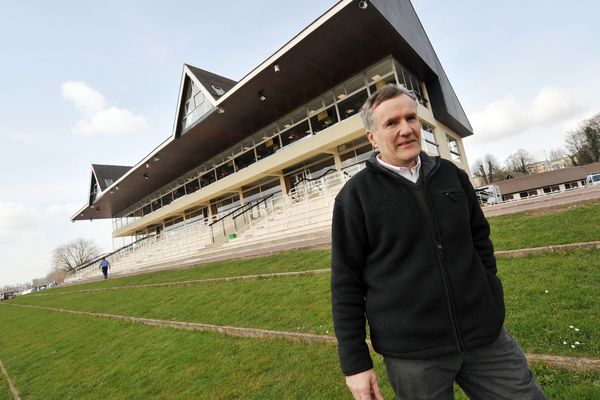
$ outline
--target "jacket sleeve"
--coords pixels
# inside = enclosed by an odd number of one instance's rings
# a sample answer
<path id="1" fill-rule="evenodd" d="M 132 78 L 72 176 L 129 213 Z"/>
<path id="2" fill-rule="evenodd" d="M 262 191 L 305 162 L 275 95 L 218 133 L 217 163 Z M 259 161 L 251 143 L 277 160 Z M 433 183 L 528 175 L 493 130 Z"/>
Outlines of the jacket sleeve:
<path id="1" fill-rule="evenodd" d="M 363 278 L 363 269 L 365 265 L 366 232 L 363 219 L 340 201 L 336 200 L 333 213 L 332 230 L 332 272 L 331 276 L 332 310 L 335 333 L 338 341 L 338 352 L 343 373 L 348 376 L 370 369 L 373 365 L 366 342 L 365 291 L 365 286 Z"/>
<path id="2" fill-rule="evenodd" d="M 459 169 L 459 178 L 467 196 L 470 210 L 470 220 L 472 240 L 474 247 L 480 258 L 485 268 L 495 275 L 497 271 L 496 262 L 493 246 L 490 236 L 490 226 L 480 206 L 474 189 L 467 175 L 464 171 Z"/>

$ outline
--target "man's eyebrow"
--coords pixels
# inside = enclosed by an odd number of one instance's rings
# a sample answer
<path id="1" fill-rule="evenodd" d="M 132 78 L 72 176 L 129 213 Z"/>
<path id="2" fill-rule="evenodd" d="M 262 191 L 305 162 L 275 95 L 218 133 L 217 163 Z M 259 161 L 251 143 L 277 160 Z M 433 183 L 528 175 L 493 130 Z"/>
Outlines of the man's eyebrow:
<path id="1" fill-rule="evenodd" d="M 391 117 L 390 117 L 384 120 L 384 126 L 390 123 L 393 123 L 398 121 L 399 119 L 399 117 L 395 116 Z"/>

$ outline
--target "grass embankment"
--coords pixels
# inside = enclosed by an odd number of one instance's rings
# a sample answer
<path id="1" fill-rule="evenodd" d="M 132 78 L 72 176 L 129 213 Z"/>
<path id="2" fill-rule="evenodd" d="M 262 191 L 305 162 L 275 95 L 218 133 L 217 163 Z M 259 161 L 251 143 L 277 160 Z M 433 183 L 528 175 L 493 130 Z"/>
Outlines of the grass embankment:
<path id="1" fill-rule="evenodd" d="M 334 345 L 292 343 L 281 340 L 258 340 L 230 337 L 209 333 L 202 333 L 158 328 L 91 317 L 17 308 L 6 305 L 0 305 L 0 319 L 11 326 L 11 335 L 0 336 L 0 354 L 8 365 L 15 383 L 24 399 L 233 399 L 341 399 L 350 397 L 339 371 L 336 351 Z M 599 373 L 573 373 L 534 365 L 534 369 L 549 398 L 588 399 L 598 398 L 598 390 L 593 383 L 600 378 Z M 393 398 L 380 357 L 374 356 L 384 395 L 388 399 Z M 466 398 L 457 390 L 457 399 Z"/>
<path id="2" fill-rule="evenodd" d="M 76 292 L 87 289 L 328 268 L 330 261 L 330 251 L 291 252 L 256 259 L 221 262 L 194 268 L 159 272 L 50 290 L 39 295 L 24 296 L 0 305 L 0 320 L 9 334 L 0 335 L 0 355 L 23 399 L 236 399 L 333 399 L 350 397 L 340 374 L 335 346 L 328 344 L 303 344 L 280 340 L 238 338 L 214 334 L 153 327 L 92 317 L 16 307 L 10 304 L 24 304 L 161 319 L 326 334 L 332 334 L 330 309 L 329 274 L 166 287 L 136 288 L 88 292 Z M 507 326 L 527 352 L 600 358 L 600 328 L 596 324 L 600 309 L 598 298 L 600 250 L 582 250 L 571 252 L 498 260 L 499 273 L 506 288 Z M 598 240 L 599 203 L 535 216 L 520 214 L 491 219 L 492 235 L 498 249 L 506 249 Z M 600 399 L 600 373 L 564 371 L 534 364 L 533 369 L 549 399 Z M 393 398 L 380 357 L 374 356 L 386 399 Z M 0 400 L 11 397 L 5 382 L 0 379 Z M 467 398 L 457 389 L 457 399 Z"/>
<path id="3" fill-rule="evenodd" d="M 0 371 L 0 400 L 13 400 L 12 394 L 11 394 L 8 383 L 7 383 L 6 379 Z"/>
<path id="4" fill-rule="evenodd" d="M 39 296 L 26 296 L 14 299 L 14 304 L 28 304 L 67 309 L 160 319 L 321 334 L 333 335 L 330 307 L 329 274 L 256 280 L 222 282 L 176 287 L 159 287 L 115 290 L 84 293 L 64 293 L 49 291 Z M 579 250 L 562 255 L 556 254 L 539 255 L 523 258 L 498 260 L 499 273 L 505 287 L 507 312 L 506 325 L 517 338 L 526 351 L 538 353 L 600 357 L 600 329 L 594 316 L 600 315 L 599 293 L 600 279 L 598 272 L 600 250 Z M 272 265 L 290 262 L 288 258 L 276 255 L 257 260 L 245 260 L 239 264 L 246 270 L 256 262 L 263 264 L 266 260 Z M 569 346 L 576 341 L 581 342 L 574 349 Z M 571 324 L 580 331 L 569 328 Z"/>
<path id="5" fill-rule="evenodd" d="M 217 262 L 190 268 L 182 269 L 166 270 L 126 277 L 116 278 L 88 283 L 57 288 L 51 291 L 61 292 L 76 291 L 90 289 L 132 285 L 163 283 L 238 276 L 287 272 L 294 272 L 330 268 L 330 250 L 299 250 L 277 254 L 277 262 L 273 262 L 269 256 L 251 259 L 230 260 Z"/>
<path id="6" fill-rule="evenodd" d="M 596 201 L 591 203 L 577 204 L 561 209 L 548 211 L 541 214 L 536 210 L 528 212 L 488 218 L 491 226 L 491 237 L 497 250 L 507 250 L 573 243 L 596 241 L 600 241 L 600 202 Z"/>

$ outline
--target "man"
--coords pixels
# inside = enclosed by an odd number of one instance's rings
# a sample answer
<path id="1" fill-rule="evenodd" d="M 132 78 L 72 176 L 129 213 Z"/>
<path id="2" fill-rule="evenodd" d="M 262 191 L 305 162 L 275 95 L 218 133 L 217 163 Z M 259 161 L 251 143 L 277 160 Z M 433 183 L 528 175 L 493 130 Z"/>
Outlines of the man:
<path id="1" fill-rule="evenodd" d="M 110 268 L 110 264 L 108 260 L 105 260 L 107 259 L 103 257 L 100 263 L 100 269 L 101 269 L 104 276 L 104 279 L 107 279 L 108 273 L 108 269 Z"/>
<path id="2" fill-rule="evenodd" d="M 458 383 L 471 399 L 545 399 L 532 376 L 522 351 L 504 328 L 504 304 L 502 286 L 496 275 L 496 264 L 488 224 L 478 204 L 475 193 L 466 173 L 449 161 L 421 152 L 421 130 L 415 97 L 405 89 L 387 85 L 371 96 L 361 110 L 369 141 L 376 150 L 366 164 L 366 168 L 349 180 L 337 196 L 334 208 L 332 234 L 332 301 L 334 325 L 341 364 L 348 385 L 355 399 L 382 399 L 367 344 L 365 324 L 368 319 L 371 342 L 375 351 L 383 355 L 389 380 L 399 399 L 453 399 L 453 381 Z"/>

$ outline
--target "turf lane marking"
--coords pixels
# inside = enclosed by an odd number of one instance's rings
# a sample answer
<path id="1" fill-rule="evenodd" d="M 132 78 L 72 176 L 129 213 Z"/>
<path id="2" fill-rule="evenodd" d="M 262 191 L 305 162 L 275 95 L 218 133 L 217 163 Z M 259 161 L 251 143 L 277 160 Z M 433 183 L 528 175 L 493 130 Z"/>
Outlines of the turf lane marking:
<path id="1" fill-rule="evenodd" d="M 15 400 L 20 400 L 20 398 L 18 392 L 16 388 L 13 384 L 4 365 L 0 359 L 0 368 L 9 385 L 9 389 L 14 399 Z"/>
<path id="2" fill-rule="evenodd" d="M 32 297 L 41 296 L 46 296 L 56 294 L 62 294 L 81 293 L 101 291 L 143 288 L 162 287 L 184 286 L 191 285 L 215 283 L 242 280 L 251 280 L 268 279 L 284 277 L 306 276 L 332 272 L 330 268 L 325 269 L 302 271 L 262 274 L 214 278 L 182 281 L 134 285 L 128 285 L 102 288 L 86 289 L 53 293 L 29 295 Z"/>
<path id="3" fill-rule="evenodd" d="M 47 307 L 30 305 L 14 304 L 9 304 L 12 306 L 52 311 L 68 313 L 78 315 L 91 316 L 130 322 L 135 322 L 146 325 L 179 329 L 200 331 L 215 332 L 234 336 L 258 338 L 283 338 L 300 342 L 337 343 L 336 338 L 332 336 L 303 333 L 278 331 L 254 328 L 239 327 L 215 325 L 201 323 L 174 321 L 126 316 L 104 313 L 98 313 Z"/>
<path id="4" fill-rule="evenodd" d="M 516 258 L 530 255 L 554 253 L 562 253 L 566 251 L 580 249 L 600 249 L 600 241 L 595 241 L 591 242 L 586 242 L 555 245 L 550 245 L 541 247 L 507 250 L 498 250 L 494 252 L 494 255 L 501 257 Z"/>
<path id="5" fill-rule="evenodd" d="M 111 314 L 103 313 L 97 313 L 64 309 L 30 305 L 10 304 L 12 306 L 68 313 L 78 315 L 91 316 L 123 321 L 140 323 L 145 325 L 197 331 L 215 332 L 233 336 L 256 338 L 279 338 L 286 339 L 297 342 L 316 343 L 325 343 L 334 344 L 338 342 L 334 336 L 270 330 L 216 325 L 197 323 L 152 319 Z M 560 368 L 572 370 L 583 370 L 600 371 L 600 359 L 540 354 L 525 353 L 525 355 L 529 362 L 537 362 Z M 366 340 L 367 344 L 372 348 L 370 340 Z"/>

